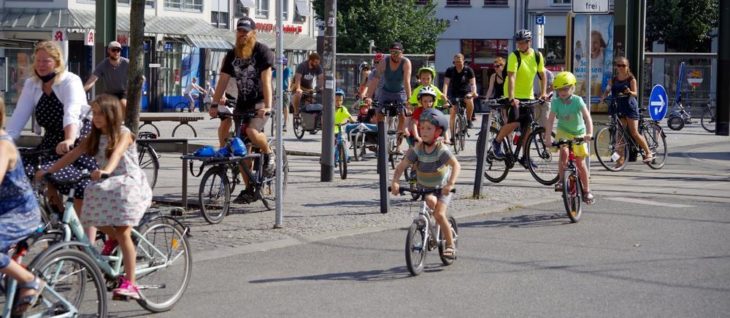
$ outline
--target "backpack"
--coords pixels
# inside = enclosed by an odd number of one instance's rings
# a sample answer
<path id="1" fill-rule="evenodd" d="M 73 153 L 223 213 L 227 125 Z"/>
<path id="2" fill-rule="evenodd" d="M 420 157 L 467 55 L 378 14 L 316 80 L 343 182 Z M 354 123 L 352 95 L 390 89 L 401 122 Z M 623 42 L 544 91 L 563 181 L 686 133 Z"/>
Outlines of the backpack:
<path id="1" fill-rule="evenodd" d="M 521 65 L 521 56 L 519 50 L 514 50 L 513 52 L 516 57 L 517 61 L 517 69 L 518 71 Z M 535 61 L 536 59 L 536 64 L 540 65 L 538 64 L 541 62 L 542 56 L 541 52 L 534 50 L 536 54 Z M 505 65 L 502 72 L 502 77 L 505 82 L 508 75 L 507 74 L 507 66 Z M 538 71 L 537 75 L 541 81 L 543 79 L 542 78 L 539 72 Z M 507 62 L 508 62 L 509 55 L 508 55 L 506 63 Z"/>

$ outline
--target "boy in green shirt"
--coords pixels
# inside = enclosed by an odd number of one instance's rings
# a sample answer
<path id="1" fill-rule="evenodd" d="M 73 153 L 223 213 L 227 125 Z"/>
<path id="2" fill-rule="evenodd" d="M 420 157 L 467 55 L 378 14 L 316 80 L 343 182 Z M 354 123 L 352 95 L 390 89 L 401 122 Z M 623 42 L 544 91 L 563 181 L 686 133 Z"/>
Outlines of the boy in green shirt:
<path id="1" fill-rule="evenodd" d="M 346 133 L 339 134 L 340 130 L 340 126 L 338 125 L 343 125 L 349 122 L 355 122 L 356 118 L 351 115 L 346 107 L 343 106 L 345 92 L 340 88 L 335 91 L 335 107 L 334 122 L 335 143 L 335 147 L 341 138 L 348 138 L 345 136 L 341 136 Z M 336 162 L 339 154 L 337 146 L 335 149 L 335 160 Z M 347 161 L 349 162 L 349 156 L 346 152 Z"/>
<path id="2" fill-rule="evenodd" d="M 446 99 L 444 95 L 438 87 L 433 84 L 436 76 L 436 72 L 433 68 L 429 67 L 423 67 L 418 70 L 417 75 L 419 79 L 419 85 L 413 90 L 411 95 L 409 99 L 409 103 L 414 109 L 421 106 L 418 100 L 419 93 L 423 87 L 431 87 L 436 94 L 435 100 L 433 106 L 440 109 L 445 105 Z"/>

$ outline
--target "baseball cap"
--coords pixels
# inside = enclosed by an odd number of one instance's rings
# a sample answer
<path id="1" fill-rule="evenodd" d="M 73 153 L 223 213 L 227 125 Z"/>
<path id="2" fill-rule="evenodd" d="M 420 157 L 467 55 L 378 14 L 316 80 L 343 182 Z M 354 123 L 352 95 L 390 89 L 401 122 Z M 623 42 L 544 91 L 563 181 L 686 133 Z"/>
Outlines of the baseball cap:
<path id="1" fill-rule="evenodd" d="M 119 48 L 121 49 L 122 47 L 120 43 L 116 41 L 111 41 L 110 43 L 109 41 L 108 48 Z"/>
<path id="2" fill-rule="evenodd" d="M 390 47 L 390 50 L 396 50 L 403 51 L 403 47 L 401 43 L 396 41 L 395 43 L 394 41 Z"/>
<path id="3" fill-rule="evenodd" d="M 249 17 L 243 17 L 238 20 L 237 25 L 237 29 L 242 29 L 248 31 L 254 30 L 256 29 L 256 25 L 254 21 Z"/>

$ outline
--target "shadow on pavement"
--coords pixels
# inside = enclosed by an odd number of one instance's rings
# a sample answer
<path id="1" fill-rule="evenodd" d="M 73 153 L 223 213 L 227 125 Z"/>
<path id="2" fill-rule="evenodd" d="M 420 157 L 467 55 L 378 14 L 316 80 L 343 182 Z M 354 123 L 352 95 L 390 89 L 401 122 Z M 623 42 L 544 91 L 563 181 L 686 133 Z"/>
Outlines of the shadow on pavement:
<path id="1" fill-rule="evenodd" d="M 276 278 L 253 280 L 248 282 L 254 284 L 283 282 L 300 280 L 309 281 L 331 280 L 334 281 L 361 281 L 365 282 L 378 281 L 387 281 L 412 277 L 404 265 L 387 269 L 373 270 L 349 272 L 333 273 L 314 275 Z"/>
<path id="2" fill-rule="evenodd" d="M 499 220 L 487 220 L 475 222 L 461 223 L 460 222 L 459 227 L 466 228 L 524 228 L 537 227 L 556 226 L 570 224 L 570 221 L 565 213 L 543 213 L 541 214 L 528 214 L 506 217 Z"/>
<path id="3" fill-rule="evenodd" d="M 669 153 L 668 156 L 671 157 L 683 157 L 687 156 L 698 159 L 722 160 L 730 160 L 730 154 L 726 152 L 680 152 L 678 153 Z"/>

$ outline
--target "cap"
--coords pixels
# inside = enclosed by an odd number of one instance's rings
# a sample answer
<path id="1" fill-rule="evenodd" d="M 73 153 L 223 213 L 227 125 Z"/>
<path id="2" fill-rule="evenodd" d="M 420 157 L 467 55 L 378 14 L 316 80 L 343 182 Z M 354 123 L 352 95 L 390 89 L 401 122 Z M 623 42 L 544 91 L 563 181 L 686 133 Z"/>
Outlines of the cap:
<path id="1" fill-rule="evenodd" d="M 396 50 L 403 51 L 403 47 L 401 43 L 396 41 L 395 43 L 394 41 L 390 47 L 390 50 Z"/>
<path id="2" fill-rule="evenodd" d="M 376 63 L 382 60 L 383 58 L 383 54 L 379 52 L 375 54 L 374 59 L 374 60 Z"/>
<path id="3" fill-rule="evenodd" d="M 110 43 L 109 41 L 108 48 L 119 48 L 121 49 L 122 47 L 120 43 L 116 41 L 111 41 Z"/>
<path id="4" fill-rule="evenodd" d="M 249 17 L 243 17 L 238 20 L 237 24 L 237 28 L 238 30 L 242 29 L 248 31 L 254 30 L 256 29 L 256 25 L 254 21 Z"/>

